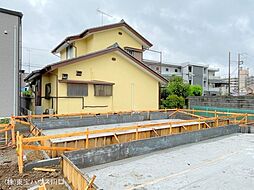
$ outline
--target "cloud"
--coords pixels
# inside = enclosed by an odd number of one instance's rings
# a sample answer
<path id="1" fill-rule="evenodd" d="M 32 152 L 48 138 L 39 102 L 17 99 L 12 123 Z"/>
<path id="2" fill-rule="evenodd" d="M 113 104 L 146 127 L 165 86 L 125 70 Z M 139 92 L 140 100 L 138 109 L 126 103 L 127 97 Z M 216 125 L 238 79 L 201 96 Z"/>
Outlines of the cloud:
<path id="1" fill-rule="evenodd" d="M 236 60 L 236 56 L 238 52 L 244 52 L 249 53 L 246 58 L 244 64 L 252 69 L 254 58 L 254 39 L 253 35 L 254 27 L 253 19 L 254 15 L 254 2 L 250 0 L 204 0 L 158 1 L 149 0 L 143 1 L 137 1 L 131 0 L 127 1 L 107 0 L 77 0 L 73 1 L 63 0 L 26 0 L 22 1 L 16 0 L 0 0 L 0 6 L 3 7 L 22 11 L 24 13 L 23 24 L 23 41 L 24 46 L 49 50 L 47 51 L 31 50 L 30 55 L 30 63 L 36 65 L 44 65 L 56 61 L 56 57 L 50 54 L 50 50 L 68 35 L 78 33 L 89 27 L 97 26 L 101 24 L 101 15 L 95 10 L 99 8 L 113 17 L 104 17 L 104 23 L 118 22 L 122 18 L 125 20 L 150 41 L 154 44 L 154 49 L 163 51 L 163 61 L 168 62 L 175 63 L 188 61 L 208 64 L 220 67 L 222 75 L 227 75 L 228 51 L 232 51 L 232 60 Z M 28 62 L 28 52 L 24 49 L 24 62 Z M 158 59 L 158 55 L 146 55 L 149 57 Z M 237 62 L 232 62 L 234 68 Z"/>

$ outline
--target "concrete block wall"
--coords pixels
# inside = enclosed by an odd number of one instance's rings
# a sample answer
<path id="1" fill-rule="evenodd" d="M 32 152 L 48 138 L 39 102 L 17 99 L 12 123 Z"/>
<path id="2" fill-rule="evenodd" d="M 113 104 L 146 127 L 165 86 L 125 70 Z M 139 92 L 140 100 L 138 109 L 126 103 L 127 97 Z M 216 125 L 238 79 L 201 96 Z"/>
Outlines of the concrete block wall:
<path id="1" fill-rule="evenodd" d="M 189 102 L 189 108 L 191 108 L 194 106 L 205 106 L 212 107 L 231 108 L 235 108 L 242 109 L 253 110 L 254 108 L 254 96 L 200 96 L 198 97 L 190 97 L 188 98 Z"/>
<path id="2" fill-rule="evenodd" d="M 127 143 L 110 145 L 105 147 L 75 151 L 64 153 L 64 155 L 68 157 L 78 168 L 83 168 L 101 164 L 103 164 L 119 160 L 141 155 L 146 154 L 151 152 L 173 147 L 184 144 L 197 142 L 208 139 L 230 134 L 239 132 L 239 127 L 236 125 L 231 125 L 224 127 L 212 128 L 198 131 L 190 132 L 174 135 L 165 136 L 129 142 Z"/>

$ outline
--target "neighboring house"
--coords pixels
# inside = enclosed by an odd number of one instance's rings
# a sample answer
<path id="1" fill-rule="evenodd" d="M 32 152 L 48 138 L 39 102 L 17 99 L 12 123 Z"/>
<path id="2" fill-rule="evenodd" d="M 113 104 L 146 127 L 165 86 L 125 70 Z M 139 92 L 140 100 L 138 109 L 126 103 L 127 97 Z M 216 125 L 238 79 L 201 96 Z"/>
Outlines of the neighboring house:
<path id="1" fill-rule="evenodd" d="M 51 108 L 50 112 L 59 113 L 89 112 L 93 113 L 144 110 L 151 110 L 159 108 L 159 92 L 160 84 L 164 84 L 168 82 L 165 78 L 151 69 L 141 62 L 143 52 L 153 45 L 143 37 L 124 21 L 118 23 L 99 27 L 86 30 L 80 34 L 68 37 L 55 48 L 51 53 L 60 53 L 61 61 L 47 66 L 40 70 L 33 71 L 25 80 L 35 86 L 35 105 L 39 111 L 44 112 Z"/>
<path id="2" fill-rule="evenodd" d="M 7 117 L 12 115 L 19 115 L 20 99 L 20 82 L 21 84 L 20 78 L 19 71 L 21 67 L 22 53 L 22 13 L 6 9 L 0 8 L 0 69 L 0 117 Z"/>
<path id="3" fill-rule="evenodd" d="M 178 76 L 182 77 L 185 82 L 190 84 L 193 85 L 200 85 L 203 89 L 204 93 L 202 94 L 207 95 L 220 95 L 222 90 L 224 90 L 224 83 L 220 81 L 218 81 L 219 77 L 216 76 L 216 74 L 219 70 L 220 69 L 210 68 L 208 65 L 193 63 L 188 62 L 176 64 L 169 64 L 148 60 L 143 60 L 144 63 L 152 69 L 166 78 L 169 79 L 173 76 Z"/>
<path id="4" fill-rule="evenodd" d="M 29 87 L 28 85 L 24 80 L 29 74 L 30 73 L 25 73 L 25 72 L 23 69 L 20 73 L 20 80 L 21 78 L 20 88 L 21 92 L 28 91 Z"/>

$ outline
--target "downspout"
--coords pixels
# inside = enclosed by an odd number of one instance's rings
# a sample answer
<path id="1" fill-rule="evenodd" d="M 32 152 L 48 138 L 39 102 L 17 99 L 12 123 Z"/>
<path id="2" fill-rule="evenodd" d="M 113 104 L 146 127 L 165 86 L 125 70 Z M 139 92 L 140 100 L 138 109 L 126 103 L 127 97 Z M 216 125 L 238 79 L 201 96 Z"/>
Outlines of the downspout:
<path id="1" fill-rule="evenodd" d="M 14 73 L 14 77 L 13 81 L 14 79 L 13 86 L 14 84 L 13 89 L 14 87 L 13 94 L 13 115 L 17 115 L 17 97 L 16 99 L 17 93 L 17 88 L 18 88 L 16 83 L 17 77 L 17 72 L 19 76 L 19 71 L 18 73 L 16 68 L 17 64 L 17 59 L 16 61 L 17 55 L 17 51 L 16 53 L 17 45 L 17 41 L 16 43 L 17 37 L 17 33 L 16 35 L 17 30 L 16 26 L 14 26 L 13 31 L 13 42 L 14 40 L 13 49 L 13 61 Z"/>
<path id="2" fill-rule="evenodd" d="M 56 89 L 56 115 L 58 112 L 58 75 L 52 72 L 48 72 L 56 76 L 56 85 L 55 83 Z"/>

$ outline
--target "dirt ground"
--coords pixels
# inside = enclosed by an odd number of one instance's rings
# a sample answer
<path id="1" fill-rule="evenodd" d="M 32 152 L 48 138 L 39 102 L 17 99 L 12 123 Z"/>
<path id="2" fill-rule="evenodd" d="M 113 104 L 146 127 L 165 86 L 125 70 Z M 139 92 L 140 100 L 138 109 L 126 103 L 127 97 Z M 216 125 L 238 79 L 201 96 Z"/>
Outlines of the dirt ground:
<path id="1" fill-rule="evenodd" d="M 0 190 L 5 190 L 9 189 L 14 190 L 25 190 L 36 185 L 40 185 L 43 180 L 46 185 L 47 189 L 62 190 L 63 190 L 67 189 L 64 184 L 63 177 L 61 173 L 61 171 L 60 166 L 52 167 L 49 168 L 57 168 L 56 172 L 29 171 L 19 175 L 18 168 L 16 150 L 17 149 L 13 148 L 7 147 L 9 148 L 1 149 L 0 147 Z M 29 152 L 27 156 L 27 161 L 36 160 L 43 158 L 42 154 L 38 151 L 36 152 Z"/>

